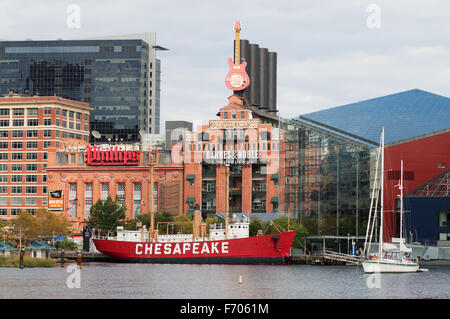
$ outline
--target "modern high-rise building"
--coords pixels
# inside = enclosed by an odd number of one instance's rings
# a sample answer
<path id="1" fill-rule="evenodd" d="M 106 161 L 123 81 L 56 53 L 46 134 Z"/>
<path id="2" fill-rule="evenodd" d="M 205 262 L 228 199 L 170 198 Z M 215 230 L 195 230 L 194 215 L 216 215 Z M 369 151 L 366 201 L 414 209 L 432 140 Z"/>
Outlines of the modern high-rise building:
<path id="1" fill-rule="evenodd" d="M 156 33 L 144 33 L 74 40 L 26 41 L 0 41 L 0 94 L 16 93 L 34 96 L 55 96 L 88 103 L 93 107 L 90 124 L 92 130 L 98 131 L 102 136 L 95 141 L 125 141 L 132 142 L 141 140 L 139 132 L 158 134 L 160 129 L 160 60 L 156 58 L 156 50 L 166 50 L 156 44 Z"/>

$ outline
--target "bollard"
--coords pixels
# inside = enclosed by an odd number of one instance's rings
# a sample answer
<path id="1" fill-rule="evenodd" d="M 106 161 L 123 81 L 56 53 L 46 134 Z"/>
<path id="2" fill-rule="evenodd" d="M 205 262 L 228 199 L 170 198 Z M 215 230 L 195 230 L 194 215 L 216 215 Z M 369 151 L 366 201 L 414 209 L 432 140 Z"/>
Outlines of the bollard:
<path id="1" fill-rule="evenodd" d="M 239 278 L 238 283 L 241 284 L 243 283 L 242 278 L 242 276 L 239 276 Z"/>
<path id="2" fill-rule="evenodd" d="M 62 249 L 61 252 L 61 267 L 64 267 L 64 249 Z"/>
<path id="3" fill-rule="evenodd" d="M 80 251 L 78 251 L 77 256 L 77 264 L 80 269 L 82 266 L 82 255 Z"/>
<path id="4" fill-rule="evenodd" d="M 21 248 L 20 253 L 20 260 L 19 265 L 20 269 L 23 269 L 24 267 L 24 259 L 25 249 L 23 248 Z"/>

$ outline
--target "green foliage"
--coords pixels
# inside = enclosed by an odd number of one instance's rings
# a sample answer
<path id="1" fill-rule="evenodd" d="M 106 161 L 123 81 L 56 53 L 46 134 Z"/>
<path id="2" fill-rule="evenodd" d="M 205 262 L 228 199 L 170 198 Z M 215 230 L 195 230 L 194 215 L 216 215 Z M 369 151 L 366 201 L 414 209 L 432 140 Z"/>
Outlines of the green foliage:
<path id="1" fill-rule="evenodd" d="M 249 229 L 249 236 L 255 236 L 258 230 L 262 230 L 264 234 L 275 234 L 284 231 L 288 230 L 288 217 L 285 216 L 275 219 L 271 222 L 263 222 L 258 218 L 253 216 L 251 219 Z M 289 219 L 289 230 L 295 230 L 296 232 L 292 246 L 294 248 L 303 248 L 305 244 L 308 232 L 304 226 L 300 224 L 298 220 L 294 219 Z"/>
<path id="2" fill-rule="evenodd" d="M 56 242 L 55 245 L 57 245 L 58 249 L 73 250 L 75 250 L 77 248 L 77 244 L 74 242 L 70 240 L 64 239 L 66 240 Z"/>
<path id="3" fill-rule="evenodd" d="M 117 196 L 113 201 L 111 197 L 107 197 L 106 201 L 99 200 L 91 207 L 89 220 L 88 225 L 93 228 L 97 228 L 104 232 L 112 232 L 114 233 L 117 226 L 125 226 L 125 216 L 126 207 L 119 204 Z"/>
<path id="4" fill-rule="evenodd" d="M 24 256 L 24 267 L 26 268 L 37 267 L 53 267 L 55 264 L 55 260 L 51 258 L 50 259 L 36 258 L 30 257 L 28 256 Z M 10 257 L 0 256 L 0 267 L 19 267 L 20 265 L 20 257 L 16 256 Z"/>
<path id="5" fill-rule="evenodd" d="M 263 231 L 267 226 L 266 223 L 263 222 L 258 218 L 254 216 L 252 216 L 250 221 L 249 230 L 249 236 L 256 236 L 259 229 Z"/>
<path id="6" fill-rule="evenodd" d="M 70 233 L 70 223 L 63 214 L 54 213 L 44 209 L 38 209 L 34 215 L 24 210 L 17 217 L 13 222 L 14 226 L 13 230 L 17 237 L 21 233 L 24 239 L 31 240 L 51 239 L 54 234 L 66 236 Z"/>
<path id="7" fill-rule="evenodd" d="M 212 224 L 219 223 L 223 222 L 216 216 L 212 217 L 207 217 L 205 221 L 206 225 L 206 233 L 209 234 L 209 226 Z"/>

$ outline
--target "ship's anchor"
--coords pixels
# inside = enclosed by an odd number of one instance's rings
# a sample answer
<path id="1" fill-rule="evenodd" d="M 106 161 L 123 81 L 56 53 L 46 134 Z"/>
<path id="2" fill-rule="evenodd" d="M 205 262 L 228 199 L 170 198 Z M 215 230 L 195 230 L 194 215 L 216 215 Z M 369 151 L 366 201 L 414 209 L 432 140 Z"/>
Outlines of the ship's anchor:
<path id="1" fill-rule="evenodd" d="M 280 236 L 276 235 L 272 236 L 271 238 L 274 242 L 274 244 L 275 250 L 279 251 L 282 250 L 277 248 L 277 243 L 280 238 Z"/>

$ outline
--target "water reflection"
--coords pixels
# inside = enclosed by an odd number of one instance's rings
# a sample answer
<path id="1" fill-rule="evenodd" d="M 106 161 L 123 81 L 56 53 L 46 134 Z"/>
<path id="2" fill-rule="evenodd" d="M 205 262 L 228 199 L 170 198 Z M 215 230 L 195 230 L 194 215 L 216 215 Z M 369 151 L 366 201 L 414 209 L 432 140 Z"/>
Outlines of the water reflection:
<path id="1" fill-rule="evenodd" d="M 368 298 L 450 298 L 450 268 L 432 268 L 426 273 L 402 274 L 382 274 L 379 278 L 380 288 L 369 288 L 367 283 L 370 275 L 364 273 L 361 267 L 292 265 L 281 266 L 259 265 L 186 265 L 86 263 L 80 271 L 81 288 L 69 288 L 67 284 L 68 277 L 73 273 L 67 271 L 68 267 L 18 269 L 4 268 L 0 269 L 0 298 L 22 298 L 26 299 L 37 298 L 47 299 L 62 298 L 74 299 L 83 298 L 93 299 L 100 298 L 123 298 L 179 299 L 192 298 L 198 299 L 235 298 L 251 299 L 266 298 L 280 299 L 337 298 L 351 299 Z M 242 276 L 243 284 L 238 283 L 239 276 Z"/>

